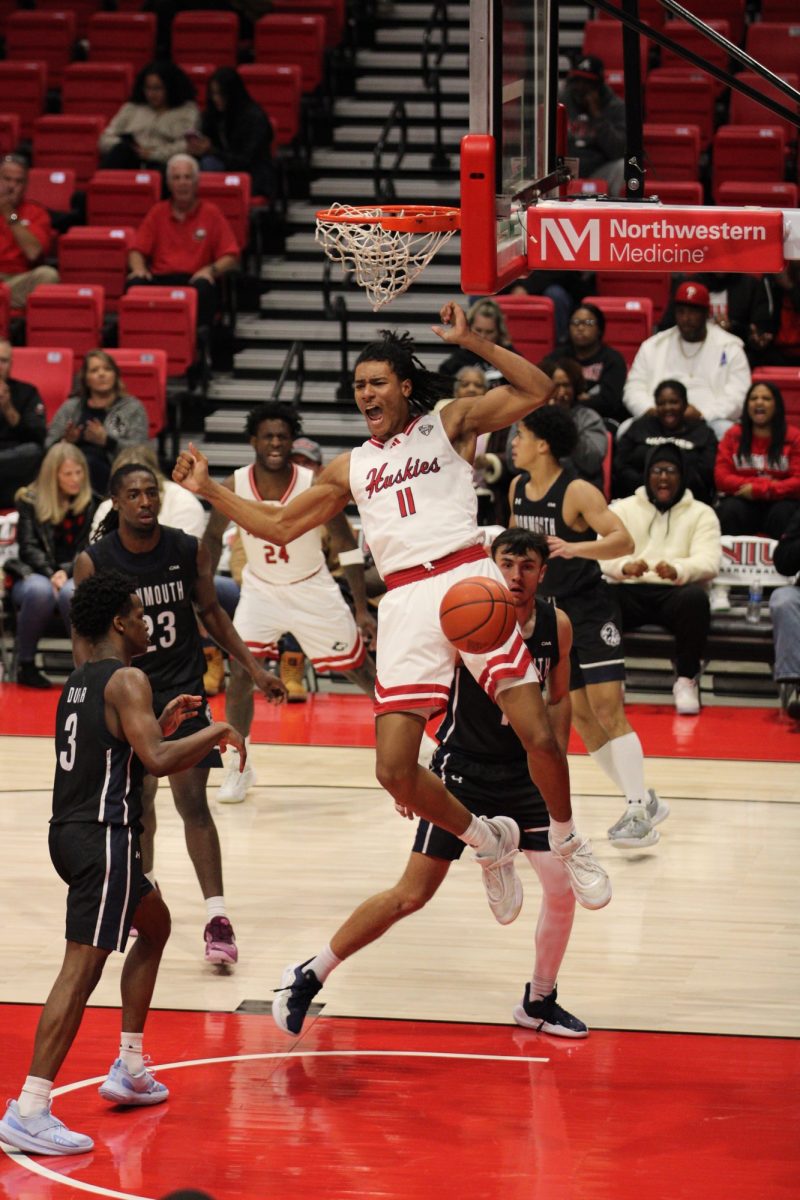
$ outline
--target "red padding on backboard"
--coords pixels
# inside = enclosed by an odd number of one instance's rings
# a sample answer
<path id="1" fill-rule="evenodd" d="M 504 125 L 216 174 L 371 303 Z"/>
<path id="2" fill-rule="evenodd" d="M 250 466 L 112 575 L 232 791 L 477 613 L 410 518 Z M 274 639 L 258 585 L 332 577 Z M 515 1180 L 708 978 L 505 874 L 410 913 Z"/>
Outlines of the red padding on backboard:
<path id="1" fill-rule="evenodd" d="M 497 289 L 497 243 L 495 205 L 495 140 L 490 134 L 469 134 L 462 138 L 460 158 L 461 196 L 461 286 L 465 294 L 491 294 Z"/>

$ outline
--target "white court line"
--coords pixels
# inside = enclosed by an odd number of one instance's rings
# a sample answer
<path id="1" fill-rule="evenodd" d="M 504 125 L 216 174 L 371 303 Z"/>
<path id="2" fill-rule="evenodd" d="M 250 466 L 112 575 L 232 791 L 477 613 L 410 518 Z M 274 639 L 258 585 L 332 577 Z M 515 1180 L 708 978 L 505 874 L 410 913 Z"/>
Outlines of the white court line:
<path id="1" fill-rule="evenodd" d="M 548 1063 L 551 1059 L 544 1057 L 514 1056 L 479 1054 L 461 1054 L 450 1052 L 420 1052 L 389 1050 L 366 1050 L 307 1051 L 288 1051 L 208 1058 L 153 1065 L 151 1069 L 155 1071 L 164 1071 L 196 1066 L 232 1062 L 277 1059 L 288 1061 L 299 1058 L 344 1057 L 364 1057 L 449 1059 L 514 1063 Z M 0 1142 L 0 1146 L 10 1160 L 25 1167 L 31 1172 L 49 1180 L 93 1195 L 110 1197 L 114 1200 L 157 1200 L 157 1198 L 113 1190 L 62 1175 L 46 1167 L 37 1160 L 17 1151 Z M 52 1093 L 53 1098 L 83 1088 L 102 1083 L 107 1076 L 103 1075 L 55 1088 Z"/>

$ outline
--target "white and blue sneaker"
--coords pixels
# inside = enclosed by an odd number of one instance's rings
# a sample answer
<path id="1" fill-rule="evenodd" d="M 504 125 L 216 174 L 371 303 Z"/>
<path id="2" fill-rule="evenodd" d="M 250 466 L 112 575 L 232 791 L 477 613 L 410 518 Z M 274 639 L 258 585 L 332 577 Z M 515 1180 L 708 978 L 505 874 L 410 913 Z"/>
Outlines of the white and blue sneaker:
<path id="1" fill-rule="evenodd" d="M 285 1032 L 295 1036 L 300 1034 L 306 1014 L 314 998 L 322 987 L 313 970 L 306 969 L 310 959 L 303 963 L 287 966 L 282 973 L 281 987 L 275 990 L 276 994 L 272 1006 L 272 1015 L 277 1025 Z"/>
<path id="2" fill-rule="evenodd" d="M 98 1090 L 101 1097 L 112 1103 L 127 1106 L 152 1106 L 166 1101 L 169 1096 L 168 1088 L 156 1080 L 147 1068 L 137 1075 L 132 1074 L 122 1059 L 118 1058 L 112 1065 L 107 1078 Z M 146 1057 L 145 1062 L 151 1061 Z"/>
<path id="3" fill-rule="evenodd" d="M 95 1142 L 89 1137 L 70 1130 L 50 1112 L 50 1105 L 43 1111 L 28 1117 L 21 1116 L 17 1101 L 10 1099 L 3 1118 L 0 1122 L 0 1141 L 27 1153 L 53 1156 L 82 1154 L 92 1150 Z"/>
<path id="4" fill-rule="evenodd" d="M 557 988 L 544 998 L 531 1001 L 530 996 L 530 982 L 525 987 L 523 1000 L 513 1011 L 514 1020 L 519 1025 L 555 1036 L 570 1038 L 584 1038 L 588 1036 L 588 1026 L 562 1008 L 557 1002 Z"/>

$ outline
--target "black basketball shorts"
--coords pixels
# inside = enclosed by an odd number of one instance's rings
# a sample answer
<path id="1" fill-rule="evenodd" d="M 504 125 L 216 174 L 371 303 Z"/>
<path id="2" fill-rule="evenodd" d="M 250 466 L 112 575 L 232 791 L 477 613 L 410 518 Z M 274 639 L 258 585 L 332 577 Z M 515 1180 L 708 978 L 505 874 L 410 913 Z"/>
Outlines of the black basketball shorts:
<path id="1" fill-rule="evenodd" d="M 557 606 L 563 610 L 570 619 L 573 630 L 573 641 L 570 659 L 570 690 L 577 690 L 587 685 L 625 679 L 625 669 L 619 610 L 614 595 L 606 583 L 602 582 L 591 589 L 557 600 Z"/>
<path id="2" fill-rule="evenodd" d="M 214 722 L 203 686 L 202 678 L 189 686 L 153 693 L 153 706 L 157 719 L 169 701 L 181 694 L 199 695 L 203 698 L 197 714 L 184 721 L 181 726 L 166 740 L 171 741 L 180 740 L 195 732 L 206 728 Z M 195 765 L 202 768 L 222 767 L 222 758 L 217 748 L 213 746 L 203 759 Z"/>

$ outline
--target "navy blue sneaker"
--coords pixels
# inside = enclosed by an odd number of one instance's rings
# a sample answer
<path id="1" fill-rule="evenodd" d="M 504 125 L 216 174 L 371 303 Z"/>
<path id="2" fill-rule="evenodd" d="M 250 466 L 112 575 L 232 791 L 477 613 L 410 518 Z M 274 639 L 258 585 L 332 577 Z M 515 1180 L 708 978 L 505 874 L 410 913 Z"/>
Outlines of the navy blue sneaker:
<path id="1" fill-rule="evenodd" d="M 306 1014 L 314 998 L 321 989 L 322 985 L 312 970 L 305 970 L 311 959 L 302 963 L 288 966 L 283 970 L 280 989 L 275 989 L 276 995 L 272 1005 L 272 1014 L 276 1023 L 283 1031 L 295 1036 L 300 1034 Z"/>
<path id="2" fill-rule="evenodd" d="M 530 982 L 525 987 L 523 1002 L 515 1008 L 513 1015 L 517 1024 L 556 1036 L 572 1038 L 585 1038 L 589 1031 L 586 1025 L 557 1004 L 557 991 L 556 987 L 546 998 L 530 1001 Z"/>

